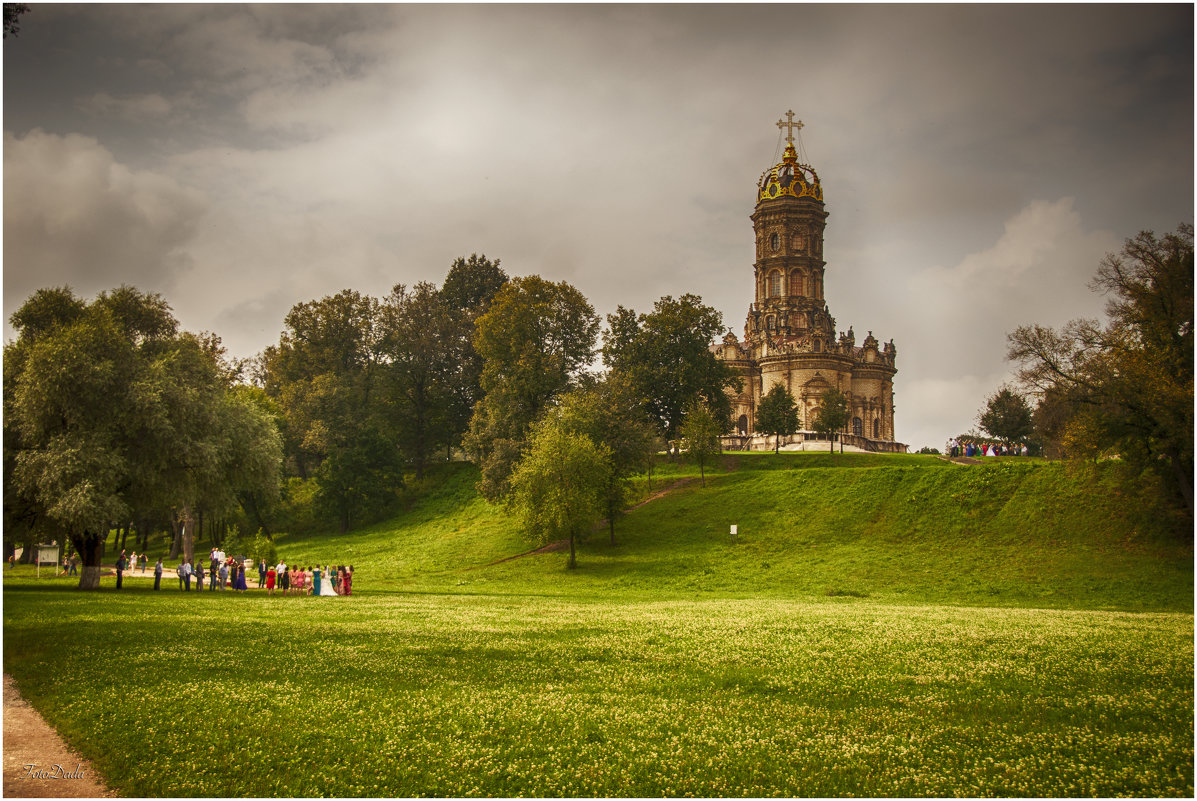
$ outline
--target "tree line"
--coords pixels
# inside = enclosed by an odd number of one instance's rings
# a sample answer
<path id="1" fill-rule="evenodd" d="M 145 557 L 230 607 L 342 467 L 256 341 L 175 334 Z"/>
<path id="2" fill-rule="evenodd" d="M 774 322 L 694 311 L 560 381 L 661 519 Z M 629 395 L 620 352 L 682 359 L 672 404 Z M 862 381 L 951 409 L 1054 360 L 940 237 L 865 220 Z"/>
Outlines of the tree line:
<path id="1" fill-rule="evenodd" d="M 575 524 L 540 520 L 528 510 L 558 508 L 567 516 L 608 517 L 611 541 L 630 477 L 651 468 L 651 456 L 667 441 L 685 440 L 691 452 L 707 460 L 730 425 L 730 390 L 740 383 L 708 348 L 723 326 L 719 313 L 693 295 L 661 298 L 647 314 L 620 307 L 609 316 L 599 345 L 600 319 L 582 293 L 567 283 L 532 276 L 509 278 L 496 261 L 476 254 L 453 262 L 442 284 L 397 285 L 382 299 L 351 290 L 295 305 L 285 317 L 279 341 L 251 360 L 230 360 L 216 335 L 182 332 L 163 297 L 124 286 L 86 302 L 67 288 L 37 290 L 11 318 L 18 337 L 5 345 L 4 409 L 5 542 L 8 548 L 64 537 L 83 558 L 82 587 L 98 586 L 101 548 L 114 528 L 143 551 L 151 533 L 166 529 L 174 534 L 170 557 L 194 555 L 195 542 L 206 532 L 215 545 L 242 526 L 270 537 L 303 495 L 316 515 L 345 531 L 392 510 L 407 481 L 420 482 L 429 464 L 465 454 L 480 466 L 479 492 L 491 502 L 511 503 L 535 537 L 552 539 L 580 533 Z M 537 502 L 533 467 L 550 463 L 559 471 L 551 486 L 585 501 Z M 564 480 L 567 462 L 577 480 Z"/>
<path id="2" fill-rule="evenodd" d="M 1134 474 L 1151 477 L 1191 522 L 1193 514 L 1193 306 L 1194 280 L 1193 227 L 1187 224 L 1160 238 L 1148 230 L 1125 242 L 1122 249 L 1103 258 L 1089 287 L 1107 297 L 1106 320 L 1078 319 L 1058 328 L 1024 324 L 1008 335 L 1008 358 L 1017 364 L 1015 382 L 990 395 L 977 418 L 981 429 L 1003 442 L 1025 442 L 1047 455 L 1086 459 L 1117 458 Z"/>

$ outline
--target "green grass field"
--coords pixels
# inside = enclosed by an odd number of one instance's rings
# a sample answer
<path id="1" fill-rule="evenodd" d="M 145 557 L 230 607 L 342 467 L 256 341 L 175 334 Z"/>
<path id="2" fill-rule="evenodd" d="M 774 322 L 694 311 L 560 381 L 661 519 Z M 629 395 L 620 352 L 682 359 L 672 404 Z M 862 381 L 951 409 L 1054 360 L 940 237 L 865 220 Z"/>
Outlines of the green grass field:
<path id="1" fill-rule="evenodd" d="M 356 597 L 326 599 L 179 593 L 172 575 L 156 595 L 144 579 L 129 580 L 121 593 L 77 594 L 66 579 L 33 580 L 27 567 L 5 576 L 4 663 L 32 704 L 122 792 L 135 795 L 934 796 L 1191 796 L 1193 792 L 1193 559 L 1191 543 L 1155 503 L 1119 487 L 1111 465 L 1079 469 L 1027 459 L 962 468 L 931 457 L 807 454 L 729 456 L 703 490 L 692 468 L 664 463 L 654 473 L 653 490 L 686 482 L 618 521 L 614 548 L 601 528 L 579 549 L 579 570 L 566 572 L 560 551 L 497 561 L 534 548 L 504 512 L 477 499 L 469 465 L 442 467 L 407 511 L 386 523 L 348 534 L 281 538 L 280 553 L 291 562 L 353 562 Z"/>

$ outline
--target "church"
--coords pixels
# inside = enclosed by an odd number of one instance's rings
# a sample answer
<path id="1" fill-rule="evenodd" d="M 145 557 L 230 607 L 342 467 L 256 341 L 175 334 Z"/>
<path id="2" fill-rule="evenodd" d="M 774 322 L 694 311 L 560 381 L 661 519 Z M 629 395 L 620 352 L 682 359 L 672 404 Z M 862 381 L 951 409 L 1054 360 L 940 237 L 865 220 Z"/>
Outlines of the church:
<path id="1" fill-rule="evenodd" d="M 751 216 L 755 238 L 754 301 L 749 307 L 742 341 L 731 331 L 711 349 L 717 359 L 724 361 L 742 380 L 742 391 L 733 395 L 733 436 L 723 439 L 729 449 L 771 449 L 773 438 L 757 434 L 755 414 L 758 404 L 775 384 L 786 386 L 798 405 L 801 430 L 788 441 L 801 444 L 817 437 L 810 429 L 824 390 L 835 387 L 850 399 L 850 421 L 843 440 L 846 445 L 867 451 L 906 452 L 906 446 L 895 440 L 893 388 L 897 351 L 892 339 L 882 346 L 870 330 L 859 347 L 852 327 L 838 334 L 824 295 L 823 239 L 827 217 L 820 178 L 811 166 L 798 161 L 793 132 L 804 125 L 789 112 L 777 125 L 788 133 L 782 161 L 765 170 L 757 184 L 755 208 Z"/>

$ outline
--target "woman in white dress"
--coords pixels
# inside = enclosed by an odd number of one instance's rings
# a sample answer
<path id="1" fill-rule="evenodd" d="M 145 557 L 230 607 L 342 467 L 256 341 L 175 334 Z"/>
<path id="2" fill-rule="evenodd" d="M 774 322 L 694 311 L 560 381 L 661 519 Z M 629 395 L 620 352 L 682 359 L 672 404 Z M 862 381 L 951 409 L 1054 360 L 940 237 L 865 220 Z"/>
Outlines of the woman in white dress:
<path id="1" fill-rule="evenodd" d="M 331 596 L 335 597 L 337 594 L 332 586 L 331 575 L 329 572 L 328 566 L 325 566 L 324 575 L 323 579 L 320 583 L 320 596 Z"/>

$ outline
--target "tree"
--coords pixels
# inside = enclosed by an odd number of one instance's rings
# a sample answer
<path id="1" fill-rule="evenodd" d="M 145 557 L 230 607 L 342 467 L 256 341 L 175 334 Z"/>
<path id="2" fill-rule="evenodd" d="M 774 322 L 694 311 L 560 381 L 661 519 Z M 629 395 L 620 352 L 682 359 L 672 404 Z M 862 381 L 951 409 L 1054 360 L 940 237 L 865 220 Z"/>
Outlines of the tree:
<path id="1" fill-rule="evenodd" d="M 422 281 L 409 291 L 401 284 L 395 286 L 382 307 L 382 338 L 381 351 L 385 361 L 383 373 L 388 395 L 384 400 L 387 419 L 395 429 L 396 441 L 414 467 L 417 480 L 422 478 L 425 466 L 432 452 L 452 440 L 448 418 L 453 400 L 451 381 L 460 368 L 453 347 L 452 321 L 434 285 Z"/>
<path id="2" fill-rule="evenodd" d="M 3 39 L 11 33 L 14 37 L 18 36 L 20 28 L 20 15 L 30 11 L 28 4 L 22 3 L 3 3 Z"/>
<path id="3" fill-rule="evenodd" d="M 781 384 L 775 384 L 763 398 L 758 406 L 756 417 L 757 428 L 764 433 L 775 435 L 775 453 L 779 452 L 780 435 L 789 436 L 798 430 L 800 425 L 797 405 L 788 388 Z"/>
<path id="4" fill-rule="evenodd" d="M 812 429 L 822 436 L 827 436 L 830 441 L 830 450 L 834 453 L 835 434 L 844 428 L 850 417 L 848 398 L 839 390 L 831 387 L 822 394 L 819 407 L 812 423 Z"/>
<path id="5" fill-rule="evenodd" d="M 483 360 L 474 347 L 473 342 L 477 320 L 487 312 L 494 297 L 508 281 L 508 276 L 500 267 L 500 260 L 489 261 L 484 255 L 471 254 L 468 259 L 458 258 L 451 265 L 440 292 L 441 303 L 450 325 L 446 346 L 448 355 L 457 366 L 448 376 L 449 397 L 444 416 L 444 422 L 447 427 L 447 447 L 458 445 L 469 428 L 469 423 L 475 407 L 483 395 L 481 380 Z"/>
<path id="6" fill-rule="evenodd" d="M 319 507 L 336 518 L 343 533 L 357 518 L 383 509 L 395 499 L 395 489 L 402 485 L 402 465 L 393 427 L 386 413 L 385 394 L 378 390 L 383 366 L 383 317 L 380 301 L 348 289 L 335 295 L 295 305 L 285 318 L 285 329 L 277 346 L 268 347 L 260 361 L 260 379 L 268 395 L 277 402 L 285 414 L 284 441 L 288 461 L 299 477 L 312 477 L 318 485 L 317 500 Z"/>
<path id="7" fill-rule="evenodd" d="M 990 436 L 1008 444 L 1014 444 L 1027 441 L 1033 435 L 1032 410 L 1025 398 L 1007 386 L 1003 386 L 987 399 L 985 408 L 979 412 L 977 420 L 982 430 Z"/>
<path id="8" fill-rule="evenodd" d="M 675 439 L 687 408 L 697 397 L 714 414 L 722 434 L 730 430 L 732 403 L 725 390 L 741 388 L 740 381 L 725 363 L 715 358 L 710 348 L 711 343 L 723 330 L 721 314 L 695 295 L 687 294 L 676 300 L 669 295 L 658 299 L 651 313 L 638 315 L 620 305 L 615 313 L 607 317 L 608 328 L 604 336 L 603 361 L 609 369 L 626 377 L 645 400 L 646 410 L 665 439 Z"/>
<path id="9" fill-rule="evenodd" d="M 599 324 L 597 315 L 581 293 L 566 282 L 552 283 L 537 276 L 514 278 L 497 293 L 487 312 L 478 319 L 473 343 L 484 364 L 480 382 L 485 395 L 475 407 L 465 445 L 481 466 L 483 476 L 478 489 L 491 502 L 506 495 L 513 462 L 526 438 L 528 428 L 552 399 L 568 390 L 592 358 Z"/>
<path id="10" fill-rule="evenodd" d="M 705 467 L 722 453 L 720 436 L 725 429 L 710 409 L 700 402 L 694 401 L 687 410 L 679 431 L 683 441 L 682 448 L 689 458 L 699 465 L 702 485 L 705 489 Z"/>
<path id="11" fill-rule="evenodd" d="M 1136 469 L 1157 474 L 1191 518 L 1193 507 L 1193 226 L 1181 225 L 1175 233 L 1158 238 L 1149 230 L 1126 242 L 1121 252 L 1105 256 L 1090 287 L 1108 296 L 1106 325 L 1094 320 L 1073 320 L 1059 331 L 1035 325 L 1020 327 L 1008 336 L 1008 358 L 1019 363 L 1018 378 L 1022 387 L 1039 398 L 1040 418 L 1064 430 L 1057 443 L 1069 455 L 1116 455 Z"/>
<path id="12" fill-rule="evenodd" d="M 604 496 L 611 544 L 615 545 L 615 519 L 623 513 L 629 477 L 649 470 L 657 442 L 654 430 L 642 409 L 640 400 L 628 382 L 616 376 L 608 376 L 563 395 L 559 407 L 550 413 L 558 414 L 562 426 L 569 432 L 583 434 L 610 453 L 610 468 Z"/>
<path id="13" fill-rule="evenodd" d="M 11 317 L 19 338 L 5 347 L 5 414 L 17 451 L 6 474 L 6 504 L 10 491 L 30 507 L 34 527 L 46 526 L 65 533 L 84 562 L 79 588 L 98 588 L 102 545 L 111 526 L 171 509 L 184 509 L 184 517 L 201 504 L 219 504 L 247 486 L 263 492 L 278 476 L 277 449 L 271 455 L 272 424 L 257 408 L 234 397 L 219 359 L 218 339 L 179 332 L 168 305 L 160 296 L 125 287 L 101 294 L 90 305 L 74 298 L 68 289 L 39 291 Z"/>
<path id="14" fill-rule="evenodd" d="M 568 568 L 576 568 L 576 541 L 585 536 L 602 514 L 604 493 L 608 484 L 610 468 L 610 453 L 583 434 L 567 431 L 556 412 L 551 412 L 530 432 L 528 452 L 511 474 L 511 505 L 521 519 L 528 534 L 544 544 L 568 537 L 570 549 Z"/>

